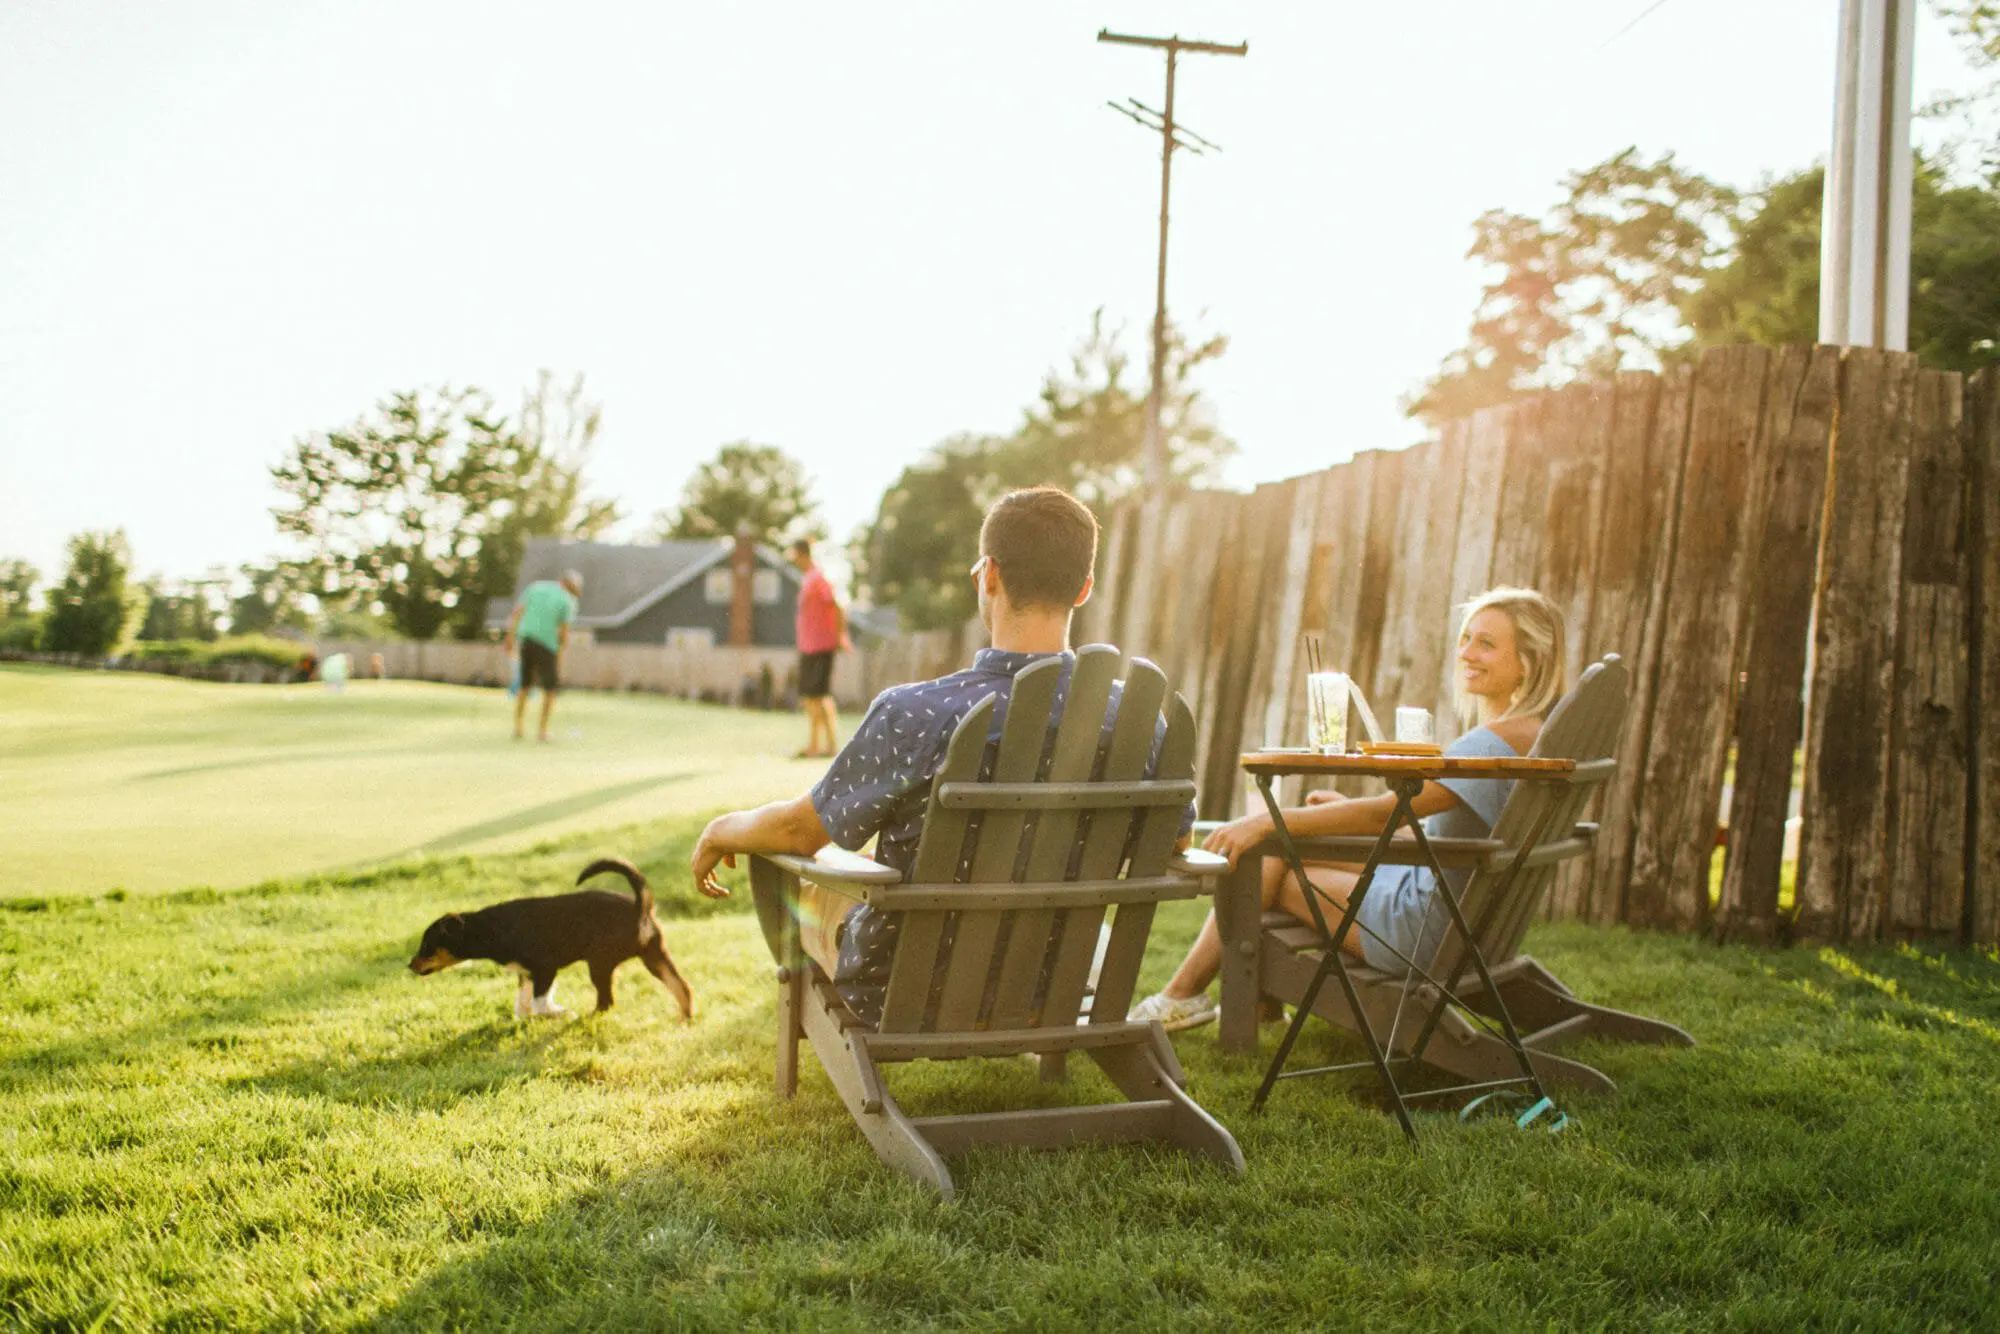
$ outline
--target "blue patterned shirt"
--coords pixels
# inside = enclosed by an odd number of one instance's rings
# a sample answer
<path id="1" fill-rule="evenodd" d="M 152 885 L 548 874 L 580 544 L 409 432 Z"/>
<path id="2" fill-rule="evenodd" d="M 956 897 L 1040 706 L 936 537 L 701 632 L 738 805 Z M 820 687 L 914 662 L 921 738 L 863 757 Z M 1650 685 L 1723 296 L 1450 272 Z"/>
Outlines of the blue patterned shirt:
<path id="1" fill-rule="evenodd" d="M 997 697 L 989 733 L 988 765 L 993 761 L 1016 675 L 1031 665 L 1058 655 L 1064 663 L 1051 710 L 1051 723 L 1062 714 L 1076 654 L 1006 652 L 991 647 L 979 650 L 970 668 L 933 680 L 891 687 L 876 698 L 858 728 L 809 795 L 830 840 L 849 851 L 858 851 L 872 838 L 878 839 L 873 859 L 910 876 L 932 787 L 958 723 L 989 695 Z M 835 987 L 859 1017 L 871 1024 L 879 1020 L 897 923 L 863 906 L 851 913 L 841 928 Z M 1106 712 L 1106 724 L 1115 719 L 1123 683 L 1113 686 Z M 1191 803 L 1183 819 L 1182 834 L 1192 827 L 1195 811 Z M 1156 729 L 1155 754 L 1164 730 L 1163 721 Z"/>

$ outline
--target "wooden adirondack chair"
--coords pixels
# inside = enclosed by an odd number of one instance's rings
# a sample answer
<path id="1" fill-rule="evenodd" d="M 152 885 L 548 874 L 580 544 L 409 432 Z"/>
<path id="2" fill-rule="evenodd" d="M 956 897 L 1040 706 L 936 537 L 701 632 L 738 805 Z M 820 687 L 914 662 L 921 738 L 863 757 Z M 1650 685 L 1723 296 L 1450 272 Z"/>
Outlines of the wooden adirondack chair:
<path id="1" fill-rule="evenodd" d="M 1055 660 L 1029 667 L 1016 680 L 990 775 L 982 779 L 995 700 L 982 701 L 957 727 L 934 783 L 911 879 L 859 858 L 754 857 L 750 871 L 761 924 L 779 967 L 777 1090 L 784 1097 L 796 1090 L 798 1039 L 807 1038 L 851 1114 L 884 1161 L 951 1198 L 955 1186 L 941 1156 L 979 1143 L 1048 1148 L 1079 1141 L 1160 1141 L 1201 1154 L 1240 1174 L 1244 1160 L 1232 1136 L 1182 1091 L 1186 1079 L 1159 1024 L 1125 1021 L 1156 903 L 1207 893 L 1224 866 L 1220 859 L 1174 854 L 1180 823 L 1193 791 L 1194 725 L 1181 697 L 1166 701 L 1167 726 L 1154 778 L 1143 779 L 1167 689 L 1158 668 L 1136 660 L 1122 693 L 1101 773 L 1093 774 L 1119 654 L 1097 645 L 1080 651 L 1052 748 L 1049 717 L 1061 667 Z M 915 1118 L 905 1115 L 881 1074 L 890 1062 L 1040 1054 L 1045 1078 L 1059 1077 L 1065 1054 L 1086 1052 L 1129 1102 Z M 900 918 L 881 1021 L 871 1028 L 855 1017 L 801 947 L 796 912 L 800 881 L 812 882 Z M 1084 1000 L 1101 924 L 1116 909 L 1087 1017 Z"/>
<path id="2" fill-rule="evenodd" d="M 1562 863 L 1591 851 L 1597 827 L 1575 822 L 1592 793 L 1615 769 L 1614 751 L 1627 705 L 1627 670 L 1615 654 L 1587 669 L 1575 688 L 1553 710 L 1530 754 L 1575 759 L 1577 768 L 1566 782 L 1518 782 L 1488 839 L 1431 839 L 1442 866 L 1473 868 L 1460 903 L 1498 991 L 1543 1082 L 1589 1092 L 1615 1093 L 1614 1081 L 1590 1065 L 1554 1054 L 1556 1048 L 1583 1036 L 1692 1047 L 1694 1038 L 1673 1024 L 1583 1002 L 1533 958 L 1518 953 L 1524 935 Z M 1228 1049 L 1255 1049 L 1255 1002 L 1259 994 L 1296 1005 L 1322 957 L 1317 930 L 1283 912 L 1263 912 L 1259 904 L 1260 855 L 1278 855 L 1274 843 L 1244 857 L 1218 892 L 1218 925 L 1224 944 L 1220 1041 Z M 1519 1062 L 1504 1040 L 1449 1006 L 1426 1042 L 1421 1023 L 1437 999 L 1433 986 L 1350 962 L 1348 968 L 1370 1022 L 1386 1050 L 1473 1080 L 1504 1079 L 1520 1074 Z M 1449 932 L 1429 971 L 1484 1015 L 1497 1015 L 1456 931 Z M 1369 838 L 1298 839 L 1301 855 L 1317 861 L 1363 861 L 1374 839 Z M 1322 986 L 1313 1011 L 1329 1022 L 1353 1030 L 1356 1020 L 1338 987 Z M 1421 859 L 1414 846 L 1401 841 L 1384 860 L 1413 864 Z M 1519 873 L 1508 878 L 1522 847 L 1530 849 Z"/>

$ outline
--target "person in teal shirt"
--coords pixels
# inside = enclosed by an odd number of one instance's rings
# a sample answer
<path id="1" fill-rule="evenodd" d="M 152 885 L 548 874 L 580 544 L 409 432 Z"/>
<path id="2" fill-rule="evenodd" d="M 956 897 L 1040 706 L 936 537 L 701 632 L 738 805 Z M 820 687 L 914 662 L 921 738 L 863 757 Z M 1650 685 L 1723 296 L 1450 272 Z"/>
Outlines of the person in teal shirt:
<path id="1" fill-rule="evenodd" d="M 519 686 L 515 701 L 513 737 L 521 740 L 529 691 L 539 682 L 543 697 L 537 741 L 550 742 L 550 721 L 558 688 L 560 656 L 567 646 L 570 624 L 578 612 L 582 580 L 578 571 L 566 571 L 559 582 L 544 580 L 529 584 L 517 601 L 506 635 L 506 651 L 511 658 L 518 652 Z"/>

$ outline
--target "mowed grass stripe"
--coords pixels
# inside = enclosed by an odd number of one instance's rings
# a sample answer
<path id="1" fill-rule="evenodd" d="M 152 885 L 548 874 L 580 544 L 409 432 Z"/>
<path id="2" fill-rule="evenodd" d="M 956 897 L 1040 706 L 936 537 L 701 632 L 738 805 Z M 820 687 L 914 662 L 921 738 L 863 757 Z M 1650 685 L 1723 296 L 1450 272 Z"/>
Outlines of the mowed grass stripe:
<path id="1" fill-rule="evenodd" d="M 361 865 L 423 851 L 499 850 L 573 831 L 659 816 L 668 810 L 746 805 L 799 791 L 819 770 L 788 758 L 803 736 L 800 719 L 647 696 L 568 691 L 559 702 L 552 746 L 510 740 L 510 703 L 503 692 L 408 682 L 357 682 L 337 696 L 315 686 L 255 687 L 9 665 L 0 673 L 0 899 L 164 890 L 205 883 L 224 887 Z"/>
<path id="2" fill-rule="evenodd" d="M 1223 1057 L 1209 1028 L 1177 1040 L 1196 1094 L 1240 1137 L 1250 1170 L 1239 1182 L 1163 1149 L 977 1154 L 960 1164 L 961 1200 L 949 1206 L 880 1167 L 811 1062 L 793 1103 L 772 1096 L 772 970 L 744 901 L 700 901 L 680 880 L 698 814 L 502 855 L 456 857 L 232 890 L 70 898 L 0 920 L 0 1324 L 61 1327 L 716 1328 L 752 1326 L 1093 1328 L 1776 1327 L 1990 1327 L 2000 1176 L 1988 1129 L 2000 1079 L 2000 959 L 1891 950 L 1770 953 L 1572 926 L 1538 928 L 1530 947 L 1589 996 L 1681 1022 L 1703 1041 L 1695 1051 L 1596 1046 L 1588 1055 L 1621 1082 L 1619 1099 L 1574 1102 L 1575 1127 L 1557 1138 L 1427 1112 L 1417 1155 L 1361 1087 L 1332 1080 L 1286 1083 L 1261 1117 L 1247 1112 L 1261 1060 Z M 611 1015 L 528 1025 L 511 1021 L 512 979 L 484 964 L 418 980 L 401 967 L 423 924 L 441 910 L 563 888 L 590 856 L 622 850 L 655 878 L 673 953 L 696 992 L 696 1022 L 681 1027 L 663 988 L 628 964 Z M 1043 1086 L 1026 1060 L 917 1066 L 892 1077 L 916 1114 L 1110 1096 L 1084 1061 L 1068 1087 Z M 1163 912 L 1146 961 L 1149 986 L 1164 979 L 1200 920 L 1191 903 Z M 1316 1024 L 1300 1061 L 1355 1054 Z M 574 1005 L 589 993 L 576 969 L 559 990 Z"/>

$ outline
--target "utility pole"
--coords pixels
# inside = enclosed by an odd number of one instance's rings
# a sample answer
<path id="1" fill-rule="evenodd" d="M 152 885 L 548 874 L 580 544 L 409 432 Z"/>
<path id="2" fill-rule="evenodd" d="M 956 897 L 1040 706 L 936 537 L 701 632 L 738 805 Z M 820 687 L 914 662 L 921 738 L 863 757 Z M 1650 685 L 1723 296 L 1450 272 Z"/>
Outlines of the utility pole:
<path id="1" fill-rule="evenodd" d="M 1841 0 L 1834 129 L 1824 189 L 1819 339 L 1828 344 L 1907 350 L 1908 333 L 1912 179 L 1911 122 L 1912 50 L 1917 0 Z"/>
<path id="2" fill-rule="evenodd" d="M 1239 56 L 1247 55 L 1247 42 L 1231 45 L 1169 37 L 1154 37 L 1120 34 L 1101 29 L 1096 38 L 1101 42 L 1151 47 L 1166 51 L 1166 80 L 1164 110 L 1155 110 L 1128 97 L 1126 104 L 1107 102 L 1109 106 L 1148 129 L 1162 134 L 1162 166 L 1156 286 L 1156 309 L 1153 324 L 1150 391 L 1148 397 L 1144 447 L 1144 479 L 1148 491 L 1158 491 L 1167 482 L 1162 423 L 1166 345 L 1166 276 L 1172 153 L 1179 147 L 1201 155 L 1204 149 L 1220 151 L 1219 147 L 1177 124 L 1174 117 L 1177 56 L 1183 51 Z"/>

